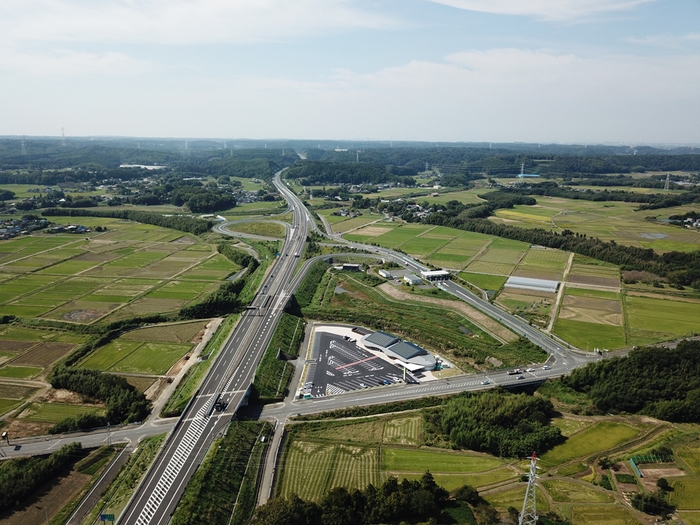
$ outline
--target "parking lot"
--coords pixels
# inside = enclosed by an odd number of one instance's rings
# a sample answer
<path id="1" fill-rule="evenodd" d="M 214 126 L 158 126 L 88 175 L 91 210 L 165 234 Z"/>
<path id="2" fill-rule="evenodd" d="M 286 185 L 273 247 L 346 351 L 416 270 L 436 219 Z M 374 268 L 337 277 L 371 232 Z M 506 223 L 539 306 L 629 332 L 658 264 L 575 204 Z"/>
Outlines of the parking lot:
<path id="1" fill-rule="evenodd" d="M 316 332 L 314 339 L 311 357 L 312 361 L 309 367 L 303 392 L 311 394 L 311 397 L 320 397 L 339 394 L 355 390 L 401 382 L 403 377 L 403 369 L 389 363 L 385 360 L 357 346 L 350 336 L 346 336 L 325 332 Z"/>

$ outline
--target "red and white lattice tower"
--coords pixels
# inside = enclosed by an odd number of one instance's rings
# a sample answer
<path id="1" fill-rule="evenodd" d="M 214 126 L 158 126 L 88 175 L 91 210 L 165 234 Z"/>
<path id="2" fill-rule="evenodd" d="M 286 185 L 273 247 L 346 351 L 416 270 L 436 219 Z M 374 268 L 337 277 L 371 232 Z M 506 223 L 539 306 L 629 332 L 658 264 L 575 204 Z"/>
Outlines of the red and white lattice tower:
<path id="1" fill-rule="evenodd" d="M 536 489 L 537 469 L 537 459 L 536 452 L 532 454 L 527 489 L 525 495 L 522 510 L 519 517 L 519 525 L 536 525 L 538 518 L 536 508 Z"/>

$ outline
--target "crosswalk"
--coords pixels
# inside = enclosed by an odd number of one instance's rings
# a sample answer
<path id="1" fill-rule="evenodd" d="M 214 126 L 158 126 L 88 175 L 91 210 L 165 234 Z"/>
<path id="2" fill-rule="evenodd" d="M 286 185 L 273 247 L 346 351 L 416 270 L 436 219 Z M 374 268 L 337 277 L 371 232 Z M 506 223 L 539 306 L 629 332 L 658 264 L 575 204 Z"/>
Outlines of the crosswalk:
<path id="1" fill-rule="evenodd" d="M 147 525 L 151 522 L 157 511 L 182 468 L 186 463 L 205 429 L 209 420 L 207 416 L 210 403 L 214 398 L 212 397 L 209 402 L 200 408 L 190 422 L 187 430 L 180 442 L 158 482 L 150 496 L 137 520 L 137 525 Z"/>
<path id="2" fill-rule="evenodd" d="M 180 441 L 168 464 L 136 521 L 137 525 L 148 525 L 156 514 L 165 497 L 172 486 L 177 476 L 188 461 L 193 461 L 190 457 L 210 421 L 209 415 L 218 396 L 212 395 L 209 399 L 196 413 L 194 417 L 188 420 L 189 425 L 183 437 Z M 228 380 L 223 390 L 228 393 L 236 374 L 232 374 Z"/>

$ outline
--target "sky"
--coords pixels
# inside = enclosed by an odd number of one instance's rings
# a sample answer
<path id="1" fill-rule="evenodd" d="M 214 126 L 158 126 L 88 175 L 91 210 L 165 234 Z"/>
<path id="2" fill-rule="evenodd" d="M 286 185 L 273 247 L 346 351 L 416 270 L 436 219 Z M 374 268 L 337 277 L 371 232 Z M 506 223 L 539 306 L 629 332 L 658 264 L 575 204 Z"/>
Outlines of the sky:
<path id="1" fill-rule="evenodd" d="M 1 0 L 0 5 L 0 135 L 28 135 L 108 136 L 211 138 L 468 141 L 565 143 L 700 144 L 700 0 Z"/>

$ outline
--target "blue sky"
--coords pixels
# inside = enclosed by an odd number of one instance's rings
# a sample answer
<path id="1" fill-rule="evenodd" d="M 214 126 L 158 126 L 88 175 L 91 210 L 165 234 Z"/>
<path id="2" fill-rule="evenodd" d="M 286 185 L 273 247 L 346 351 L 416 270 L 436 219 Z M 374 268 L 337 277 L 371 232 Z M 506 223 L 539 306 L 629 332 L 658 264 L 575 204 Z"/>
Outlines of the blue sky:
<path id="1" fill-rule="evenodd" d="M 3 0 L 0 4 L 0 134 L 58 135 L 63 127 L 69 136 L 106 135 L 243 138 L 375 139 L 379 140 L 670 143 L 700 143 L 700 0 Z"/>

